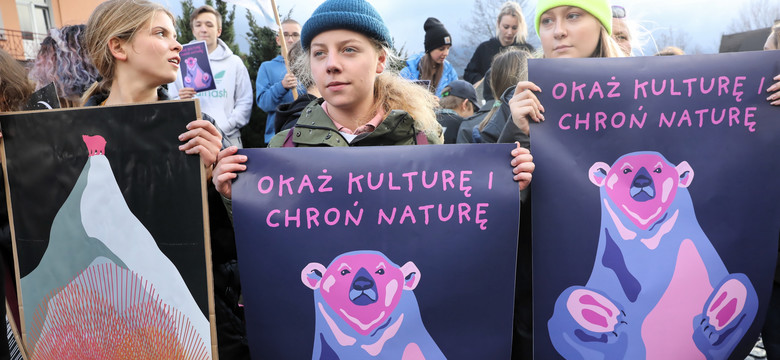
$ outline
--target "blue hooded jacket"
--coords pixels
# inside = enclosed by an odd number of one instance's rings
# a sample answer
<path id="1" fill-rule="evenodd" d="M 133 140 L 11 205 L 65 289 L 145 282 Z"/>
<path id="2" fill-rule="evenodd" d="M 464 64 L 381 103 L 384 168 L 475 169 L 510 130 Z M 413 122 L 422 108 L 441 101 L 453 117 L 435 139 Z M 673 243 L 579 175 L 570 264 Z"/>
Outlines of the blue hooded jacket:
<path id="1" fill-rule="evenodd" d="M 274 135 L 274 124 L 276 115 L 277 107 L 282 104 L 293 102 L 294 99 L 291 91 L 283 87 L 281 83 L 287 72 L 283 57 L 280 54 L 273 59 L 262 63 L 258 71 L 256 79 L 256 93 L 255 100 L 259 108 L 267 113 L 266 127 L 265 132 L 265 141 L 267 144 Z M 301 94 L 301 88 L 297 89 Z"/>
<path id="2" fill-rule="evenodd" d="M 420 75 L 419 64 L 422 58 L 427 53 L 422 53 L 411 56 L 406 62 L 407 66 L 401 70 L 400 75 L 402 77 L 411 80 L 419 80 Z M 458 75 L 449 61 L 445 60 L 442 76 L 436 88 L 436 95 L 440 97 L 443 89 L 451 82 L 458 79 Z"/>

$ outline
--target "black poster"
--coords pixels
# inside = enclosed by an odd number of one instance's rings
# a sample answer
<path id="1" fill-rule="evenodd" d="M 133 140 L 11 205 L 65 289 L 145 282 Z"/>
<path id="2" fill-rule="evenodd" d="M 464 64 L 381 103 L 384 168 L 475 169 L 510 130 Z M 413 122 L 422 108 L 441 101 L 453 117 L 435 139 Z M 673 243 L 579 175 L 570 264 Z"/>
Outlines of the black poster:
<path id="1" fill-rule="evenodd" d="M 193 354 L 195 358 L 210 358 L 211 349 L 207 253 L 209 240 L 204 234 L 204 181 L 199 157 L 187 155 L 178 150 L 178 135 L 185 131 L 185 125 L 199 116 L 193 100 L 115 107 L 99 107 L 6 114 L 0 116 L 3 132 L 6 172 L 17 259 L 23 334 L 29 354 L 36 356 L 69 354 L 70 358 L 97 353 L 99 358 L 121 358 L 125 348 L 136 347 L 139 341 L 151 344 L 135 351 L 153 357 L 163 354 Z"/>

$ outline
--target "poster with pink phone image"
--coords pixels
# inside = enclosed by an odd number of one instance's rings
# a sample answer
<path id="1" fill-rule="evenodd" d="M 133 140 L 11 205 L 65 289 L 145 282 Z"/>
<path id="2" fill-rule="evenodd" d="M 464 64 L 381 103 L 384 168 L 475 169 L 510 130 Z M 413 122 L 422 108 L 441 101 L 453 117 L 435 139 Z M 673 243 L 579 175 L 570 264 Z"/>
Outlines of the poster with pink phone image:
<path id="1" fill-rule="evenodd" d="M 196 92 L 199 92 L 216 89 L 216 85 L 213 79 L 213 75 L 208 56 L 208 50 L 205 42 L 202 41 L 183 45 L 180 54 L 180 70 L 184 87 L 194 88 Z"/>

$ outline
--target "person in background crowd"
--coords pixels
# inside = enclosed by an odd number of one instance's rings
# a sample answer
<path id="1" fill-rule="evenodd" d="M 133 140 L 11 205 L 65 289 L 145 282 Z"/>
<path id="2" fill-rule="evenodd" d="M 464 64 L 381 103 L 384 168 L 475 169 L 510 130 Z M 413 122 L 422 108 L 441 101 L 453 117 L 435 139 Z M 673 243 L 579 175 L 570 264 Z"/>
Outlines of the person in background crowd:
<path id="1" fill-rule="evenodd" d="M 444 144 L 452 144 L 456 143 L 458 129 L 465 118 L 472 116 L 479 108 L 475 89 L 471 84 L 463 80 L 455 80 L 443 89 L 442 96 L 440 100 L 440 108 L 436 112 L 437 120 L 444 130 Z"/>
<path id="2" fill-rule="evenodd" d="M 275 134 L 274 127 L 277 107 L 282 104 L 293 102 L 294 98 L 292 90 L 297 88 L 298 84 L 297 78 L 289 71 L 285 65 L 284 57 L 280 54 L 273 59 L 262 63 L 256 77 L 256 91 L 255 100 L 259 108 L 267 114 L 264 139 L 267 144 Z M 301 25 L 296 21 L 292 19 L 287 19 L 281 23 L 284 39 L 281 39 L 277 33 L 276 39 L 277 45 L 281 46 L 283 40 L 285 41 L 289 52 L 293 44 L 299 41 L 301 34 Z"/>
<path id="3" fill-rule="evenodd" d="M 464 72 L 464 79 L 472 84 L 476 84 L 484 78 L 484 89 L 490 89 L 489 78 L 486 74 L 495 56 L 510 46 L 514 46 L 533 54 L 535 50 L 526 40 L 528 33 L 527 25 L 523 14 L 522 9 L 518 3 L 513 1 L 507 1 L 501 7 L 496 20 L 496 37 L 490 39 L 482 43 L 478 46 Z M 483 94 L 491 96 L 490 91 L 483 91 Z M 486 97 L 486 101 L 494 99 Z"/>
<path id="4" fill-rule="evenodd" d="M 465 119 L 461 123 L 458 129 L 456 143 L 472 143 L 476 142 L 473 138 L 472 131 L 474 127 L 480 124 L 496 105 L 498 103 L 492 100 L 482 105 L 472 116 Z"/>
<path id="5" fill-rule="evenodd" d="M 494 105 L 491 110 L 477 126 L 473 127 L 472 134 L 474 142 L 495 143 L 498 141 L 500 135 L 511 116 L 508 105 L 509 99 L 513 96 L 513 86 L 527 79 L 527 59 L 532 55 L 522 50 L 510 50 L 497 55 L 489 72 L 491 89 L 494 99 Z M 506 91 L 511 88 L 512 90 Z"/>
<path id="6" fill-rule="evenodd" d="M 291 103 L 282 104 L 277 107 L 277 112 L 275 122 L 275 133 L 292 128 L 295 124 L 300 116 L 304 108 L 312 101 L 322 97 L 317 88 L 309 76 L 302 76 L 295 71 L 300 70 L 293 67 L 292 70 L 293 75 L 299 80 L 300 86 L 306 89 L 306 94 L 300 94 L 298 98 Z M 295 42 L 288 52 L 288 57 L 290 64 L 294 64 L 298 61 L 300 57 L 305 55 L 300 42 Z"/>
<path id="7" fill-rule="evenodd" d="M 392 39 L 384 21 L 376 10 L 366 0 L 327 0 L 317 8 L 304 26 L 301 39 L 305 54 L 295 65 L 303 69 L 298 73 L 310 75 L 323 97 L 310 103 L 306 108 L 304 118 L 292 129 L 278 133 L 272 140 L 268 147 L 328 147 L 388 145 L 437 144 L 442 143 L 441 132 L 433 111 L 438 99 L 423 88 L 392 73 L 385 73 L 388 58 L 392 56 Z M 231 208 L 232 182 L 240 171 L 246 170 L 246 156 L 236 154 L 237 148 L 229 147 L 220 152 L 213 179 L 214 184 L 226 200 L 226 207 Z M 534 165 L 529 150 L 517 147 L 511 151 L 512 172 L 521 189 L 526 188 L 531 180 Z"/>
<path id="8" fill-rule="evenodd" d="M 60 107 L 76 107 L 80 105 L 80 98 L 83 93 L 98 77 L 97 69 L 92 64 L 82 44 L 85 25 L 77 25 L 65 26 L 59 29 L 52 29 L 42 43 L 37 56 L 28 74 L 29 79 L 34 82 L 37 90 L 53 82 L 60 97 Z"/>
<path id="9" fill-rule="evenodd" d="M 452 43 L 451 36 L 441 22 L 437 19 L 431 17 L 426 20 L 424 24 L 425 35 L 424 46 L 425 52 L 412 56 L 406 61 L 406 67 L 400 71 L 400 75 L 404 78 L 411 80 L 421 80 L 429 82 L 428 89 L 437 96 L 441 97 L 443 89 L 451 82 L 458 79 L 458 76 L 452 65 L 446 59 L 449 54 Z"/>
<path id="10" fill-rule="evenodd" d="M 685 52 L 681 49 L 677 47 L 671 46 L 667 46 L 659 51 L 653 56 L 670 56 L 685 55 Z"/>
<path id="11" fill-rule="evenodd" d="M 27 76 L 27 72 L 23 66 L 6 51 L 0 48 L 0 112 L 9 112 L 21 110 L 27 99 L 35 89 L 34 84 L 29 81 Z"/>
<path id="12" fill-rule="evenodd" d="M 248 72 L 243 62 L 219 37 L 222 32 L 222 19 L 221 14 L 208 4 L 194 10 L 190 16 L 191 29 L 195 39 L 189 43 L 201 41 L 206 43 L 209 58 L 209 62 L 217 89 L 196 93 L 193 88 L 184 86 L 180 70 L 175 82 L 168 85 L 169 94 L 171 98 L 190 99 L 197 95 L 200 101 L 201 111 L 214 118 L 217 127 L 224 134 L 223 139 L 226 143 L 242 147 L 240 129 L 249 122 L 252 106 L 252 87 Z"/>
<path id="13" fill-rule="evenodd" d="M 612 11 L 612 37 L 624 52 L 625 56 L 632 56 L 632 47 L 633 37 L 628 25 L 626 17 L 627 15 L 624 7 L 614 5 L 611 7 Z"/>
<path id="14" fill-rule="evenodd" d="M 764 45 L 764 50 L 776 50 L 780 49 L 780 21 L 776 21 L 774 25 L 771 28 L 771 30 Z"/>

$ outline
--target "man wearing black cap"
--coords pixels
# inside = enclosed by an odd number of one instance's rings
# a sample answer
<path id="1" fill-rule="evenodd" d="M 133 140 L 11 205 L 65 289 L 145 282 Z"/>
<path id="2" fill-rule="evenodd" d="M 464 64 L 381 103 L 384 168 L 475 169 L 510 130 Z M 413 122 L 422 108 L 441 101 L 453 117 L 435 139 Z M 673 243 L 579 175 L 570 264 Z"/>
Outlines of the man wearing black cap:
<path id="1" fill-rule="evenodd" d="M 436 113 L 438 121 L 444 130 L 444 144 L 452 144 L 456 143 L 457 133 L 461 123 L 464 119 L 472 116 L 479 107 L 475 90 L 471 84 L 462 80 L 455 80 L 443 89 L 440 104 L 441 108 Z"/>

